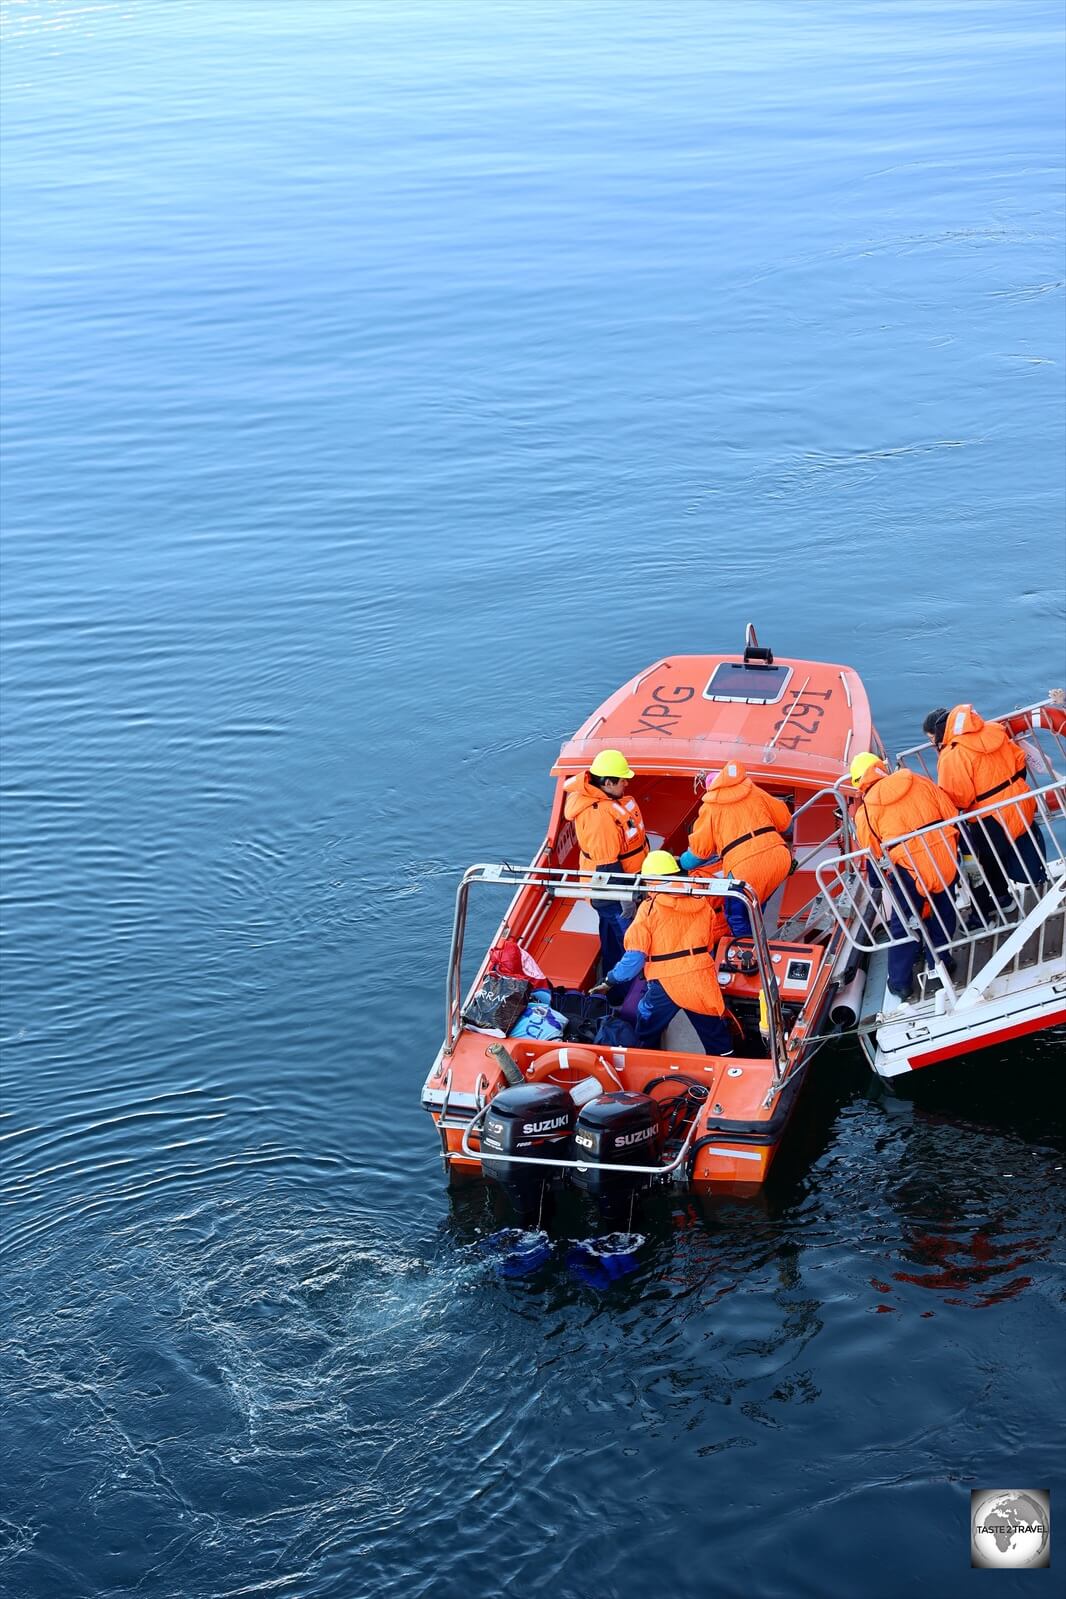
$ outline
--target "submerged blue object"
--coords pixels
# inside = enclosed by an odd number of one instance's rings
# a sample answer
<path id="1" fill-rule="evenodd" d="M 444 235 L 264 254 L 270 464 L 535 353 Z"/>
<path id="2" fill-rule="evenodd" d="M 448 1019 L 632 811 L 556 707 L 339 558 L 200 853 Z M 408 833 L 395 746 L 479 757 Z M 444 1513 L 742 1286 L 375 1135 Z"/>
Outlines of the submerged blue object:
<path id="1" fill-rule="evenodd" d="M 615 1232 L 575 1242 L 568 1253 L 566 1263 L 572 1274 L 580 1281 L 589 1286 L 602 1289 L 636 1270 L 639 1265 L 637 1254 L 645 1242 L 645 1234 Z"/>
<path id="2" fill-rule="evenodd" d="M 551 1256 L 551 1240 L 542 1229 L 529 1230 L 516 1228 L 506 1228 L 498 1231 L 480 1242 L 479 1249 L 492 1259 L 497 1275 L 503 1277 L 518 1277 L 528 1275 L 546 1263 Z"/>

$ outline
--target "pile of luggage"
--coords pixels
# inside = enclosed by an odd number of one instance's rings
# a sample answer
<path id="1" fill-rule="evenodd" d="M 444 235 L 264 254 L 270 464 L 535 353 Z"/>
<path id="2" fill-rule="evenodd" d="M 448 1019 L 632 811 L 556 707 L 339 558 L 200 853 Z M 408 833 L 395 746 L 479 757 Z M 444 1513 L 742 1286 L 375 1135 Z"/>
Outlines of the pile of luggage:
<path id="1" fill-rule="evenodd" d="M 535 962 L 512 940 L 506 940 L 491 950 L 486 974 L 463 1014 L 463 1023 L 472 1030 L 499 1038 L 508 1037 L 626 1047 L 635 1043 L 633 1017 L 645 982 L 641 978 L 607 996 L 551 985 Z"/>

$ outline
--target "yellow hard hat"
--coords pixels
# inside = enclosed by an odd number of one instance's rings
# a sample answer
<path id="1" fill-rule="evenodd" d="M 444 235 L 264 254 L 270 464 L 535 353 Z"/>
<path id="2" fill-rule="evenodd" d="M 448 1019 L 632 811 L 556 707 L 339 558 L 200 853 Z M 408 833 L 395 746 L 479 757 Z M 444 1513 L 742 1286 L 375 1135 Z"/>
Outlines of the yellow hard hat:
<path id="1" fill-rule="evenodd" d="M 634 775 L 625 757 L 620 751 L 608 749 L 598 752 L 589 769 L 593 776 L 619 779 L 631 779 Z"/>
<path id="2" fill-rule="evenodd" d="M 673 875 L 679 873 L 681 869 L 677 860 L 670 852 L 663 850 L 654 850 L 647 855 L 640 869 L 640 876 L 655 877 Z"/>
<path id="3" fill-rule="evenodd" d="M 855 787 L 873 766 L 884 766 L 883 758 L 871 752 L 862 752 L 853 758 L 850 768 L 850 782 Z"/>

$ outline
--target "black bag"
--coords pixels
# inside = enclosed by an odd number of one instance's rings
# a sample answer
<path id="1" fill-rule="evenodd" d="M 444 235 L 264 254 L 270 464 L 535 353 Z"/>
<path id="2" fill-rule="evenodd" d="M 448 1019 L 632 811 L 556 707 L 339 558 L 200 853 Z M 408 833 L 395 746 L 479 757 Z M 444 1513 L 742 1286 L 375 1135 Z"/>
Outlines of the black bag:
<path id="1" fill-rule="evenodd" d="M 500 1031 L 506 1037 L 524 1010 L 531 987 L 529 979 L 487 973 L 463 1016 L 463 1021 L 473 1027 Z"/>
<path id="2" fill-rule="evenodd" d="M 566 1016 L 567 1023 L 564 1033 L 564 1040 L 570 1042 L 593 1043 L 601 1022 L 610 1010 L 604 995 L 589 995 L 580 990 L 569 990 L 559 987 L 553 987 L 550 1007 Z"/>

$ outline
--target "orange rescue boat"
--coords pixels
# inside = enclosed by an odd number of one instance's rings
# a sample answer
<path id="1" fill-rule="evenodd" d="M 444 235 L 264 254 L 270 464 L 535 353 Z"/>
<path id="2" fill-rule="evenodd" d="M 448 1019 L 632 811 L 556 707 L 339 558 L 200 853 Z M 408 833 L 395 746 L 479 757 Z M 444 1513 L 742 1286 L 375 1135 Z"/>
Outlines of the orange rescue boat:
<path id="1" fill-rule="evenodd" d="M 552 771 L 557 783 L 546 837 L 529 866 L 473 864 L 459 884 L 448 972 L 444 1040 L 423 1086 L 422 1103 L 435 1123 L 445 1167 L 453 1176 L 483 1174 L 513 1189 L 571 1180 L 591 1195 L 673 1181 L 699 1190 L 753 1191 L 766 1180 L 816 1050 L 838 1028 L 853 1024 L 862 979 L 856 954 L 820 889 L 816 868 L 850 849 L 848 762 L 862 749 L 883 752 L 860 677 L 849 667 L 773 657 L 749 625 L 742 654 L 664 657 L 619 688 L 564 744 Z M 512 898 L 491 947 L 513 939 L 556 992 L 586 990 L 597 981 L 600 944 L 590 895 L 633 902 L 633 881 L 580 870 L 574 827 L 564 820 L 564 783 L 606 749 L 622 750 L 636 775 L 629 787 L 643 814 L 651 847 L 682 853 L 699 807 L 704 774 L 738 758 L 755 782 L 790 805 L 795 869 L 762 909 L 746 884 L 727 876 L 655 880 L 655 891 L 740 900 L 748 907 L 752 938 L 723 937 L 714 951 L 722 993 L 733 1016 L 734 1055 L 706 1055 L 683 1011 L 670 1024 L 657 1049 L 524 1037 L 486 1037 L 466 1017 L 488 969 L 488 952 L 465 990 L 462 967 L 470 894 L 506 887 Z M 542 1085 L 535 1096 L 514 1085 Z"/>

